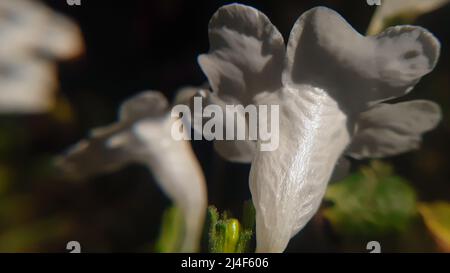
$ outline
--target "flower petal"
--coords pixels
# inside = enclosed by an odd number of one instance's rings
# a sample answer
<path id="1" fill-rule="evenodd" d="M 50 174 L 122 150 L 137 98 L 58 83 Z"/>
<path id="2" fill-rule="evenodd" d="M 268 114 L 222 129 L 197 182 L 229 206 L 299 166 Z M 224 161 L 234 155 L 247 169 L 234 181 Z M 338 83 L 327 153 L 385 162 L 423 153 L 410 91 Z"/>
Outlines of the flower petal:
<path id="1" fill-rule="evenodd" d="M 27 52 L 36 47 L 37 41 L 40 41 L 40 35 L 48 17 L 48 12 L 43 14 L 42 9 L 43 5 L 36 1 L 31 1 L 20 0 L 16 1 L 0 1 L 0 11 L 2 15 L 0 18 L 0 39 L 5 42 L 0 43 L 0 56 L 6 56 L 9 54 L 13 54 Z"/>
<path id="2" fill-rule="evenodd" d="M 54 93 L 57 87 L 56 66 L 51 62 L 43 60 L 34 60 L 24 56 L 14 58 L 0 59 L 0 113 L 37 113 L 46 111 L 52 107 L 54 103 Z"/>
<path id="3" fill-rule="evenodd" d="M 439 56 L 440 46 L 438 41 L 433 35 L 423 28 L 411 26 L 403 26 L 393 27 L 376 36 L 365 37 L 356 32 L 341 16 L 334 11 L 323 7 L 318 7 L 308 11 L 299 18 L 294 26 L 290 36 L 287 51 L 287 60 L 286 67 L 283 73 L 283 81 L 286 86 L 296 86 L 308 84 L 324 89 L 339 102 L 341 107 L 346 111 L 354 112 L 363 111 L 369 106 L 376 102 L 404 95 L 411 90 L 421 77 L 430 72 L 434 67 Z"/>
<path id="4" fill-rule="evenodd" d="M 139 94 L 125 101 L 121 106 L 119 112 L 119 117 L 121 121 L 127 121 L 131 122 L 137 120 L 148 117 L 159 117 L 166 114 L 169 108 L 169 104 L 167 100 L 163 94 L 159 92 L 155 91 L 146 91 Z"/>
<path id="5" fill-rule="evenodd" d="M 281 74 L 285 53 L 285 48 L 282 36 L 263 13 L 251 7 L 238 4 L 231 4 L 220 8 L 212 17 L 209 24 L 210 53 L 199 56 L 198 61 L 203 71 L 206 75 L 213 90 L 220 97 L 225 100 L 233 99 L 245 104 L 250 102 L 255 95 L 262 92 L 268 92 L 278 89 L 281 85 Z"/>
<path id="6" fill-rule="evenodd" d="M 323 90 L 311 87 L 305 87 L 300 90 L 293 90 L 285 89 L 273 94 L 272 102 L 267 104 L 280 104 L 279 143 L 278 149 L 273 151 L 260 151 L 259 143 L 251 168 L 250 177 L 250 187 L 256 211 L 256 222 L 257 252 L 283 252 L 290 239 L 306 225 L 316 212 L 319 207 L 336 163 L 350 139 L 346 124 L 346 116 L 339 108 L 337 103 Z"/>
<path id="7" fill-rule="evenodd" d="M 12 1 L 0 1 L 0 12 L 4 15 L 0 17 L 0 39 L 8 42 L 0 43 L 0 55 L 4 55 L 5 51 L 10 54 L 35 53 L 43 53 L 51 57 L 62 59 L 66 59 L 75 57 L 81 53 L 84 49 L 83 41 L 80 29 L 76 24 L 66 17 L 50 9 L 38 1 L 20 0 Z"/>
<path id="8" fill-rule="evenodd" d="M 81 141 L 68 151 L 65 156 L 59 158 L 57 162 L 59 166 L 66 174 L 78 179 L 80 179 L 97 174 L 115 171 L 133 162 L 140 163 L 147 158 L 148 151 L 144 149 L 145 144 L 137 138 L 132 129 L 134 123 L 146 118 L 151 118 L 160 121 L 167 115 L 168 103 L 166 99 L 162 93 L 155 91 L 146 91 L 134 96 L 123 103 L 120 108 L 119 121 L 111 125 L 91 130 L 89 138 Z"/>
<path id="9" fill-rule="evenodd" d="M 171 127 L 176 120 L 168 116 L 163 121 L 148 119 L 138 123 L 134 126 L 134 130 L 139 139 L 145 144 L 145 148 L 149 155 L 147 158 L 147 163 L 159 184 L 163 190 L 175 204 L 178 207 L 183 211 L 185 222 L 185 235 L 181 250 L 183 252 L 195 252 L 199 250 L 199 244 L 201 237 L 207 205 L 207 200 L 206 185 L 202 170 L 193 152 L 189 142 L 184 140 L 174 140 L 171 136 Z"/>
<path id="10" fill-rule="evenodd" d="M 76 24 L 68 18 L 55 12 L 49 20 L 46 31 L 41 38 L 38 49 L 46 54 L 59 59 L 71 59 L 80 55 L 84 50 L 84 43 L 81 31 L 77 24 Z"/>
<path id="11" fill-rule="evenodd" d="M 380 104 L 361 114 L 357 122 L 357 128 L 351 144 L 348 149 L 347 154 L 357 159 L 368 158 L 368 157 L 377 158 L 396 155 L 402 153 L 419 148 L 422 134 L 436 127 L 441 118 L 441 112 L 439 106 L 433 102 L 424 100 L 414 100 L 414 101 L 392 104 Z"/>
<path id="12" fill-rule="evenodd" d="M 230 112 L 226 110 L 227 103 L 215 94 L 206 90 L 202 90 L 196 94 L 202 98 L 202 108 L 203 108 L 209 105 L 216 105 L 220 107 L 225 115 L 221 125 L 225 136 L 226 132 L 226 125 L 227 120 L 233 120 L 234 124 L 233 125 L 235 129 L 233 138 L 229 140 L 214 140 L 214 147 L 220 156 L 229 161 L 239 163 L 249 163 L 252 161 L 256 147 L 256 142 L 248 139 L 248 127 L 244 112 L 240 111 L 240 108 L 235 108 L 237 111 Z M 208 119 L 203 117 L 199 110 L 191 105 L 191 109 L 194 108 L 194 119 L 196 115 L 200 120 L 207 121 Z M 238 140 L 237 134 L 240 130 L 246 133 L 246 140 Z M 194 126 L 194 130 L 212 140 L 213 136 L 205 135 L 206 132 L 202 131 Z M 238 120 L 244 121 L 239 123 Z M 229 106 L 235 106 L 234 104 Z"/>
<path id="13" fill-rule="evenodd" d="M 135 155 L 130 151 L 131 147 L 140 147 L 140 143 L 138 143 L 133 135 L 126 131 L 126 127 L 121 124 L 114 124 L 109 126 L 98 128 L 92 131 L 91 136 L 87 139 L 82 140 L 73 146 L 63 155 L 57 158 L 55 164 L 68 176 L 74 179 L 85 179 L 88 177 L 109 172 L 114 172 L 135 161 Z"/>

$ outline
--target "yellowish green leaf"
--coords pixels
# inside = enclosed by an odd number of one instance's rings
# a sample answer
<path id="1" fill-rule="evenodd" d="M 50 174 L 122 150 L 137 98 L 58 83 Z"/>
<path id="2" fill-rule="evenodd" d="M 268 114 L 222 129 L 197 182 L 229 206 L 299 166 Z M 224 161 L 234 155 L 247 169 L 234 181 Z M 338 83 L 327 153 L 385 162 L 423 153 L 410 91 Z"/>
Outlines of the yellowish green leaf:
<path id="1" fill-rule="evenodd" d="M 435 202 L 433 203 L 420 203 L 418 206 L 418 210 L 423 219 L 426 226 L 435 239 L 440 248 L 441 249 L 446 252 L 450 252 L 450 203 L 446 202 Z"/>

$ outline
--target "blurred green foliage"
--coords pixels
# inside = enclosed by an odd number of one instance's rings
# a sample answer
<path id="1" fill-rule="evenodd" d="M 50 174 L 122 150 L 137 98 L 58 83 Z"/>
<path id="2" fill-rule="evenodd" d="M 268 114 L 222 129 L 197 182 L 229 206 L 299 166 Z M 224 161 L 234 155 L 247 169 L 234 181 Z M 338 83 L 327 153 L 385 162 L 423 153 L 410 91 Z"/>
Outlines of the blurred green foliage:
<path id="1" fill-rule="evenodd" d="M 401 232 L 406 230 L 416 214 L 416 194 L 407 181 L 392 173 L 391 167 L 378 161 L 373 161 L 370 166 L 363 167 L 357 172 L 352 174 L 340 182 L 330 185 L 324 198 L 333 204 L 329 207 L 324 209 L 323 215 L 330 221 L 334 229 L 340 234 L 346 236 L 352 236 L 368 238 L 397 232 Z"/>
<path id="2" fill-rule="evenodd" d="M 22 252 L 38 252 L 42 246 L 48 244 L 53 241 L 63 239 L 70 230 L 71 226 L 68 222 L 62 223 L 61 217 L 54 217 L 41 220 L 30 222 L 32 223 L 15 226 L 5 230 L 0 235 L 0 252 L 7 252 L 11 253 Z"/>
<path id="3" fill-rule="evenodd" d="M 421 203 L 417 206 L 420 213 L 424 220 L 424 222 L 430 232 L 433 236 L 437 244 L 441 250 L 446 252 L 450 252 L 450 203 L 441 201 L 440 202 L 426 203 Z"/>

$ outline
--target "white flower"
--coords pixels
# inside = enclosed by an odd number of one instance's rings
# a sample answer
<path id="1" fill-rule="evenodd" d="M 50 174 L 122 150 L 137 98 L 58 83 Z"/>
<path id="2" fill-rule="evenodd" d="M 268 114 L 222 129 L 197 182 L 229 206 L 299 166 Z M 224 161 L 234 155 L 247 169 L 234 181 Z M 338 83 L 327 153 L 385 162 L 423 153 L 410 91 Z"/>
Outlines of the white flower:
<path id="1" fill-rule="evenodd" d="M 0 6 L 0 112 L 11 113 L 34 113 L 48 111 L 54 104 L 54 94 L 58 86 L 55 59 L 68 59 L 79 55 L 83 50 L 83 43 L 78 26 L 63 16 L 51 10 L 37 1 L 21 0 L 1 0 Z"/>
<path id="2" fill-rule="evenodd" d="M 372 35 L 381 32 L 385 28 L 386 24 L 389 20 L 395 19 L 395 17 L 402 17 L 407 19 L 412 20 L 422 15 L 437 9 L 443 6 L 449 2 L 449 0 L 383 0 L 381 5 L 379 5 L 373 16 L 368 29 L 368 34 Z"/>
<path id="3" fill-rule="evenodd" d="M 207 197 L 205 181 L 201 168 L 193 152 L 189 142 L 182 140 L 178 141 L 173 139 L 171 135 L 171 129 L 174 122 L 179 122 L 179 118 L 171 117 L 167 100 L 160 92 L 148 91 L 139 94 L 124 102 L 120 109 L 119 121 L 109 126 L 93 130 L 89 138 L 78 143 L 64 156 L 59 159 L 57 163 L 69 175 L 83 177 L 104 172 L 112 172 L 132 162 L 140 163 L 149 167 L 162 189 L 183 212 L 185 223 L 185 237 L 181 248 L 181 252 L 193 252 L 198 250 L 207 204 Z M 183 103 L 185 97 L 195 92 L 188 88 L 179 92 L 177 99 L 178 103 Z"/>
<path id="4" fill-rule="evenodd" d="M 401 96 L 409 92 L 421 77 L 433 70 L 439 55 L 440 45 L 436 38 L 423 28 L 410 26 L 393 27 L 376 36 L 365 37 L 356 32 L 339 14 L 327 8 L 319 7 L 305 12 L 294 25 L 286 49 L 281 35 L 265 15 L 253 8 L 237 4 L 221 7 L 213 16 L 209 25 L 210 53 L 199 56 L 199 62 L 210 83 L 213 92 L 200 92 L 208 101 L 219 105 L 230 104 L 280 105 L 280 127 L 279 147 L 276 151 L 268 152 L 258 150 L 259 142 L 233 141 L 216 141 L 216 148 L 225 157 L 238 162 L 252 161 L 250 176 L 250 187 L 256 211 L 257 252 L 283 252 L 292 237 L 302 229 L 318 209 L 336 163 L 348 148 L 349 155 L 359 158 L 373 156 L 377 157 L 396 154 L 416 147 L 422 133 L 434 127 L 440 118 L 439 108 L 433 102 L 417 101 L 395 104 L 376 104 L 382 101 Z"/>
<path id="5" fill-rule="evenodd" d="M 53 100 L 54 94 L 58 85 L 56 70 L 56 64 L 45 60 L 35 59 L 23 56 L 12 58 L 0 59 L 0 113 L 32 113 L 45 111 L 53 105 Z"/>

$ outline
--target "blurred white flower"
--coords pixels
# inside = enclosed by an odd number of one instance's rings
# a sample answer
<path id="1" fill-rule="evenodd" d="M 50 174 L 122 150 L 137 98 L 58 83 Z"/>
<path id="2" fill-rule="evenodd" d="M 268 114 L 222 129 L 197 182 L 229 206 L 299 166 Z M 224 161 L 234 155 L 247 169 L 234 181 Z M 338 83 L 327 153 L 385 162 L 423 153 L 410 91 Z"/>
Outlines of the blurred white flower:
<path id="1" fill-rule="evenodd" d="M 368 29 L 368 34 L 371 35 L 377 34 L 383 30 L 388 22 L 398 17 L 408 19 L 406 20 L 411 21 L 420 16 L 427 13 L 437 9 L 447 4 L 450 0 L 383 0 L 381 5 L 378 6 L 373 16 Z"/>
<path id="2" fill-rule="evenodd" d="M 23 56 L 19 56 L 12 58 L 0 59 L 0 113 L 31 113 L 44 111 L 50 107 L 53 102 L 53 97 L 58 85 L 56 73 L 56 64 L 45 60 L 31 58 Z"/>
<path id="3" fill-rule="evenodd" d="M 182 140 L 178 141 L 173 139 L 171 135 L 172 124 L 181 120 L 170 115 L 168 102 L 160 92 L 154 91 L 148 91 L 139 94 L 124 102 L 120 109 L 119 121 L 107 127 L 94 129 L 91 133 L 89 138 L 78 143 L 63 156 L 57 160 L 57 164 L 69 175 L 80 178 L 104 172 L 113 172 L 133 162 L 147 165 L 162 189 L 182 212 L 185 220 L 185 236 L 181 248 L 181 252 L 193 252 L 198 251 L 207 205 L 207 199 L 206 186 L 202 170 L 193 152 L 189 142 Z M 185 97 L 196 92 L 185 88 L 178 93 L 176 103 L 183 103 Z"/>
<path id="4" fill-rule="evenodd" d="M 409 92 L 421 77 L 433 70 L 439 56 L 440 46 L 436 38 L 424 28 L 409 26 L 393 27 L 376 36 L 365 37 L 356 32 L 339 14 L 327 8 L 319 7 L 305 12 L 296 22 L 291 32 L 286 50 L 282 36 L 265 15 L 257 10 L 244 5 L 232 4 L 220 8 L 212 17 L 209 26 L 210 52 L 199 57 L 199 62 L 210 83 L 213 92 L 198 92 L 210 102 L 218 105 L 233 104 L 280 105 L 280 144 L 278 150 L 270 152 L 261 151 L 257 148 L 258 142 L 240 141 L 216 141 L 215 146 L 221 155 L 233 161 L 242 162 L 252 161 L 250 176 L 250 187 L 256 211 L 257 252 L 283 252 L 292 237 L 302 229 L 318 209 L 335 166 L 348 147 L 349 154 L 357 158 L 372 156 L 378 157 L 400 153 L 417 147 L 421 134 L 435 126 L 440 118 L 439 106 L 427 101 L 417 101 L 395 104 L 377 104 L 382 101 L 401 96 Z"/>
<path id="5" fill-rule="evenodd" d="M 37 113 L 49 110 L 54 105 L 54 94 L 58 87 L 56 68 L 55 60 L 72 58 L 78 56 L 84 49 L 81 33 L 77 25 L 68 19 L 48 8 L 38 1 L 22 0 L 1 0 L 0 5 L 0 113 Z"/>

